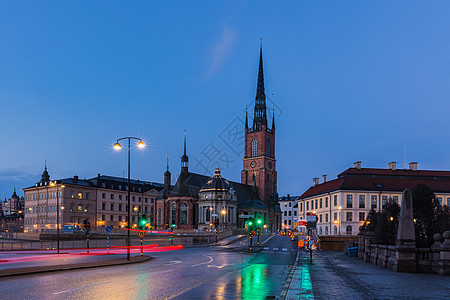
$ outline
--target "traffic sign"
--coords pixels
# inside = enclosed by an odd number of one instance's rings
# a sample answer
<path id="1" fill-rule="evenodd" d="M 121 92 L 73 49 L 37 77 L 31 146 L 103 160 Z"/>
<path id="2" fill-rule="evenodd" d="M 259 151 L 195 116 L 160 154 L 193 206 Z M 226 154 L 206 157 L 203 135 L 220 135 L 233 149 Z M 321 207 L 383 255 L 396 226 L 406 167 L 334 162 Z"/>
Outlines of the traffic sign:
<path id="1" fill-rule="evenodd" d="M 307 215 L 306 220 L 308 222 L 316 222 L 317 220 L 317 216 L 315 215 Z"/>
<path id="2" fill-rule="evenodd" d="M 138 234 L 139 237 L 142 238 L 145 236 L 145 232 L 143 231 L 139 231 Z"/>
<path id="3" fill-rule="evenodd" d="M 109 226 L 109 225 L 105 227 L 105 231 L 109 233 L 109 231 L 110 233 L 112 229 L 111 226 Z"/>

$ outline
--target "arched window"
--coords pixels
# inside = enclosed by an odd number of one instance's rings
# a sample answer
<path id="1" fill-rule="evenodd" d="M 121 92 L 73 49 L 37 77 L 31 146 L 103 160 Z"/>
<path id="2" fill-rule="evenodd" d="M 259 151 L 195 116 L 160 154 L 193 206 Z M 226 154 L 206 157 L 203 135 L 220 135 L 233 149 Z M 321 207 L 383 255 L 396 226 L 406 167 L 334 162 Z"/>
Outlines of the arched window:
<path id="1" fill-rule="evenodd" d="M 255 138 L 252 140 L 251 147 L 251 157 L 256 157 L 257 155 L 257 141 Z"/>
<path id="2" fill-rule="evenodd" d="M 181 213 L 180 223 L 186 225 L 188 224 L 188 205 L 186 203 L 182 203 L 181 206 L 180 215 Z"/>
<path id="3" fill-rule="evenodd" d="M 352 233 L 352 226 L 348 225 L 346 228 L 346 233 L 347 235 L 351 235 Z"/>
<path id="4" fill-rule="evenodd" d="M 334 234 L 337 235 L 338 233 L 338 231 L 337 226 L 334 226 Z"/>
<path id="5" fill-rule="evenodd" d="M 171 224 L 176 224 L 176 203 L 174 202 L 172 202 L 171 209 Z"/>
<path id="6" fill-rule="evenodd" d="M 325 235 L 328 235 L 328 227 L 325 227 Z"/>
<path id="7" fill-rule="evenodd" d="M 266 156 L 269 156 L 270 158 L 271 154 L 271 148 L 270 137 L 267 141 L 266 146 Z"/>
<path id="8" fill-rule="evenodd" d="M 322 235 L 322 227 L 320 227 L 319 230 L 319 235 Z"/>

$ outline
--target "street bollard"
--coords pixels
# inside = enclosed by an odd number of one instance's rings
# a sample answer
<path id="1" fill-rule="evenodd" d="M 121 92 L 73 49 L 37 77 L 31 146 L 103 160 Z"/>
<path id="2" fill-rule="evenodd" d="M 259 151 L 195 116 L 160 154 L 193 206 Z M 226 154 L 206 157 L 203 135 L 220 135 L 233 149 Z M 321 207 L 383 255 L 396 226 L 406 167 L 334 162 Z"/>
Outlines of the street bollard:
<path id="1" fill-rule="evenodd" d="M 89 233 L 88 231 L 86 237 L 87 235 L 87 253 L 89 253 L 89 236 L 90 238 Z"/>
<path id="2" fill-rule="evenodd" d="M 141 237 L 140 241 L 141 247 L 141 251 L 140 255 L 143 256 L 143 240 Z"/>

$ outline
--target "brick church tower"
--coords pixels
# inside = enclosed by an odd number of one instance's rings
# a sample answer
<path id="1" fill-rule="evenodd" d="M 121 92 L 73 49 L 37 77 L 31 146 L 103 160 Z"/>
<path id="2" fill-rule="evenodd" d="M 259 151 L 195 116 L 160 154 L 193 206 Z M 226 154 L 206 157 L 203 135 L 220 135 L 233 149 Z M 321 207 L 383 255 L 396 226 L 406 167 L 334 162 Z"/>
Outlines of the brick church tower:
<path id="1" fill-rule="evenodd" d="M 277 178 L 275 152 L 275 128 L 274 115 L 273 113 L 271 128 L 268 125 L 266 111 L 266 100 L 264 86 L 263 64 L 262 55 L 262 46 L 261 44 L 260 53 L 258 77 L 254 111 L 253 124 L 249 128 L 247 114 L 245 125 L 245 150 L 243 162 L 243 169 L 241 172 L 241 183 L 251 185 L 256 185 L 258 189 L 260 199 L 268 206 L 272 206 L 277 204 Z"/>

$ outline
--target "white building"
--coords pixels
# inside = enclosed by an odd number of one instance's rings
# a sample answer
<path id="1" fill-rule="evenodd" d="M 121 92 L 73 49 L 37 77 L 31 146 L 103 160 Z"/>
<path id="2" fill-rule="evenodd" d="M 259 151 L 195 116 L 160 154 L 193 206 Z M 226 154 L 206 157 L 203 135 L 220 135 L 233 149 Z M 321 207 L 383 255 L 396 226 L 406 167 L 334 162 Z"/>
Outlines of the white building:
<path id="1" fill-rule="evenodd" d="M 318 215 L 317 231 L 318 235 L 355 235 L 359 232 L 359 228 L 372 208 L 379 211 L 383 209 L 389 199 L 400 204 L 403 190 L 407 188 L 412 188 L 418 184 L 424 184 L 431 188 L 442 205 L 450 205 L 450 171 L 417 170 L 417 162 L 409 163 L 409 169 L 397 169 L 395 162 L 390 162 L 388 169 L 362 168 L 360 162 L 355 162 L 353 168 L 349 168 L 338 175 L 336 179 L 327 181 L 326 175 L 323 175 L 322 183 L 319 183 L 319 178 L 314 178 L 312 186 L 297 199 L 299 212 L 299 216 L 306 220 L 306 212 L 314 212 Z"/>
<path id="2" fill-rule="evenodd" d="M 298 230 L 298 222 L 299 218 L 298 213 L 298 205 L 296 201 L 297 196 L 290 196 L 290 194 L 287 195 L 279 198 L 279 202 L 282 214 L 282 229 L 286 231 L 291 230 Z"/>

